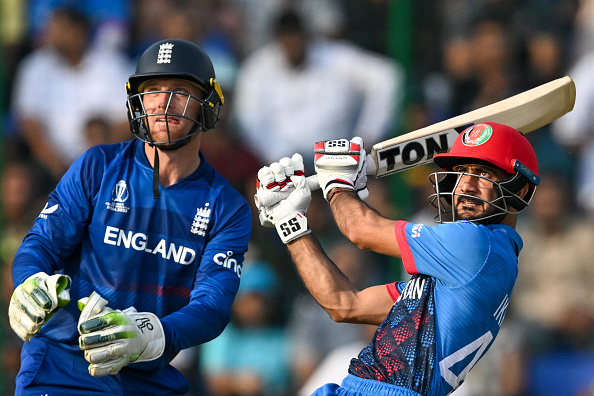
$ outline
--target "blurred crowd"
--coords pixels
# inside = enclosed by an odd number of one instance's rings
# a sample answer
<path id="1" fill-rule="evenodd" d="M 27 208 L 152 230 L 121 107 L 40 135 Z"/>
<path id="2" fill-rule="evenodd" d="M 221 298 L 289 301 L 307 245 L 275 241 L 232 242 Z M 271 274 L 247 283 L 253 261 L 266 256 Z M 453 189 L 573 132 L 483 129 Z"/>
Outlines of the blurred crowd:
<path id="1" fill-rule="evenodd" d="M 252 203 L 258 168 L 298 151 L 306 158 L 306 173 L 311 173 L 312 145 L 319 140 L 362 135 L 367 145 L 461 114 L 568 74 L 578 86 L 575 109 L 562 119 L 527 136 L 537 152 L 542 183 L 518 230 L 524 239 L 517 284 L 501 332 L 487 356 L 478 363 L 456 395 L 485 396 L 548 395 L 594 396 L 594 138 L 594 6 L 594 0 L 4 0 L 0 6 L 0 247 L 2 294 L 0 309 L 5 312 L 13 289 L 10 271 L 12 256 L 65 170 L 89 146 L 131 139 L 125 108 L 125 83 L 139 54 L 155 40 L 180 37 L 200 44 L 212 59 L 226 99 L 221 124 L 201 140 L 206 158 Z M 283 396 L 306 395 L 325 382 L 341 382 L 350 361 L 370 339 L 369 327 L 334 323 L 306 291 L 275 231 L 260 226 L 254 209 L 254 231 L 230 325 L 218 339 L 180 354 L 173 363 L 193 382 L 191 396 Z M 399 262 L 358 250 L 341 238 L 321 194 L 315 194 L 307 218 L 333 258 L 354 283 L 362 287 L 405 279 Z M 387 179 L 371 180 L 369 204 L 386 216 L 431 224 L 434 216 L 428 204 L 427 175 L 435 169 L 428 165 Z M 0 396 L 13 394 L 21 342 L 11 331 L 5 313 L 0 321 Z"/>

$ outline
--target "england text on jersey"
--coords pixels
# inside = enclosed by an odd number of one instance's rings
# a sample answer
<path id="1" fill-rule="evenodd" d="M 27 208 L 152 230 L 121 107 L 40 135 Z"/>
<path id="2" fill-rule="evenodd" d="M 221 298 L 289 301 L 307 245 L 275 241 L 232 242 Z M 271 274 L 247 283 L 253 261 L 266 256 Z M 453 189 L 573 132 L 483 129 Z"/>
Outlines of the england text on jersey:
<path id="1" fill-rule="evenodd" d="M 143 233 L 137 233 L 120 229 L 115 227 L 107 226 L 104 238 L 104 243 L 117 246 L 122 246 L 128 249 L 131 248 L 140 251 L 144 251 L 151 254 L 160 254 L 166 260 L 172 259 L 177 263 L 184 265 L 192 264 L 196 256 L 195 250 L 184 246 L 177 246 L 173 243 L 169 243 L 169 247 L 164 239 L 160 239 L 157 244 L 153 247 L 148 246 L 148 236 Z"/>

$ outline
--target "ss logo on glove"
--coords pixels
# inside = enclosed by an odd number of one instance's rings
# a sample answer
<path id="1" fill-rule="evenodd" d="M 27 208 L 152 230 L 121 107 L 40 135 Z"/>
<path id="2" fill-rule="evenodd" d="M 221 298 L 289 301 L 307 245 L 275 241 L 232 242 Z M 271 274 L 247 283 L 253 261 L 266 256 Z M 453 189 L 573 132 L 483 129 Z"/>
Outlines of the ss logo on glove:
<path id="1" fill-rule="evenodd" d="M 286 237 L 300 230 L 301 229 L 301 225 L 297 217 L 293 217 L 286 222 L 279 225 L 279 227 L 282 232 L 284 237 Z"/>
<path id="2" fill-rule="evenodd" d="M 326 149 L 331 148 L 347 148 L 350 146 L 350 142 L 345 139 L 338 139 L 336 140 L 332 140 L 326 141 Z"/>

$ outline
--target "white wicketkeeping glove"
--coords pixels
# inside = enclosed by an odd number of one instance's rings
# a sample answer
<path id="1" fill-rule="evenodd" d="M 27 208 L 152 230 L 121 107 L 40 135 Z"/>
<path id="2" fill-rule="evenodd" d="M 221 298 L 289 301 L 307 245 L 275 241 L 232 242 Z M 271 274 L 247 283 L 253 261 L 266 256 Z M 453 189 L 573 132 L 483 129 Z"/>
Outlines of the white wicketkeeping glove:
<path id="1" fill-rule="evenodd" d="M 22 340 L 28 342 L 57 311 L 58 309 L 67 305 L 70 300 L 70 296 L 69 292 L 71 284 L 71 280 L 69 276 L 60 274 L 50 275 L 40 272 L 29 277 L 20 285 L 15 289 L 12 295 L 9 306 L 9 319 L 11 327 Z"/>
<path id="2" fill-rule="evenodd" d="M 78 305 L 81 312 L 78 324 L 79 336 L 79 346 L 84 352 L 85 359 L 90 363 L 88 370 L 91 375 L 97 377 L 116 374 L 129 363 L 150 361 L 158 358 L 163 354 L 165 347 L 165 338 L 162 324 L 155 314 L 148 312 L 137 312 L 135 308 L 131 307 L 123 311 L 112 309 L 106 306 L 108 302 L 97 293 L 93 292 L 90 297 L 79 300 Z"/>
<path id="3" fill-rule="evenodd" d="M 307 219 L 305 215 L 311 201 L 311 193 L 305 179 L 303 161 L 301 154 L 295 154 L 290 158 L 286 157 L 270 165 L 260 169 L 258 173 L 258 193 L 266 190 L 273 191 L 291 191 L 288 197 L 270 206 L 259 205 L 260 200 L 256 199 L 258 207 L 260 223 L 267 227 L 275 227 L 283 243 L 287 243 L 311 232 L 307 225 Z"/>
<path id="4" fill-rule="evenodd" d="M 364 148 L 363 141 L 360 137 L 354 137 L 350 141 L 343 139 L 322 141 L 315 144 L 314 149 L 314 163 L 320 187 L 322 188 L 325 199 L 328 200 L 330 190 L 335 187 L 352 190 L 356 191 L 361 199 L 366 199 L 369 193 L 367 186 L 366 161 L 366 153 Z"/>

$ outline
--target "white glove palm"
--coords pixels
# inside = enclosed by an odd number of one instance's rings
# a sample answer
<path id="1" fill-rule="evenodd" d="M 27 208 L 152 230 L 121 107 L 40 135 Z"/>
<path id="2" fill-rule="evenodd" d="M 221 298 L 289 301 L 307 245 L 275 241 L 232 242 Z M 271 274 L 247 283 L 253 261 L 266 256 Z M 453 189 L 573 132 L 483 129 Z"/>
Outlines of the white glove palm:
<path id="1" fill-rule="evenodd" d="M 363 200 L 368 197 L 366 166 L 366 153 L 364 148 L 363 141 L 360 137 L 355 137 L 349 141 L 344 139 L 322 141 L 317 143 L 314 147 L 314 163 L 320 186 L 322 188 L 325 199 L 329 199 L 328 195 L 331 189 L 337 187 L 356 191 Z"/>
<path id="2" fill-rule="evenodd" d="M 303 168 L 303 161 L 300 154 L 294 154 L 292 158 L 286 157 L 266 167 L 261 168 L 258 173 L 258 192 L 256 196 L 263 191 L 291 191 L 288 197 L 270 206 L 259 205 L 260 200 L 256 199 L 259 212 L 259 218 L 262 225 L 268 227 L 275 227 L 283 243 L 287 243 L 299 237 L 310 233 L 305 215 L 311 201 L 311 193 L 306 183 Z"/>
<path id="3" fill-rule="evenodd" d="M 9 319 L 11 327 L 20 338 L 24 341 L 29 341 L 56 312 L 60 308 L 65 306 L 70 300 L 69 292 L 71 284 L 70 276 L 58 274 L 51 276 L 43 272 L 39 272 L 29 277 L 20 285 L 14 291 L 9 304 Z"/>
<path id="4" fill-rule="evenodd" d="M 157 316 L 149 312 L 137 312 L 135 308 L 131 307 L 123 311 L 112 309 L 106 306 L 108 302 L 97 293 L 93 292 L 90 297 L 79 300 L 79 307 L 82 311 L 78 322 L 79 338 L 79 346 L 84 352 L 85 359 L 90 363 L 88 370 L 91 375 L 97 377 L 116 374 L 129 363 L 150 361 L 159 358 L 163 353 L 165 346 L 165 338 L 162 325 Z"/>

